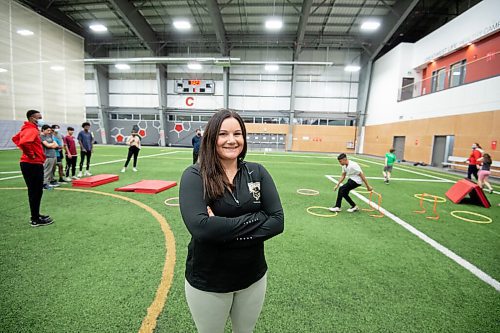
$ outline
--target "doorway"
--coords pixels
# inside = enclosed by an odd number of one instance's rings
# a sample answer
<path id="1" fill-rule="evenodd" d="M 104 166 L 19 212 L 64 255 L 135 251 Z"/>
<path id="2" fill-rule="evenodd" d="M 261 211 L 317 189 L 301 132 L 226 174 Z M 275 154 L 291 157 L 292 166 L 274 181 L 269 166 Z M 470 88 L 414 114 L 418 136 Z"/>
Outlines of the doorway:
<path id="1" fill-rule="evenodd" d="M 397 158 L 397 160 L 403 160 L 404 158 L 405 138 L 405 136 L 394 136 L 393 143 L 393 147 L 395 150 L 395 152 L 394 152 Z"/>
<path id="2" fill-rule="evenodd" d="M 432 158 L 431 162 L 432 166 L 438 167 L 442 167 L 442 163 L 447 161 L 447 160 L 453 153 L 454 140 L 454 136 L 450 135 L 448 136 L 434 136 L 434 141 L 432 153 Z"/>

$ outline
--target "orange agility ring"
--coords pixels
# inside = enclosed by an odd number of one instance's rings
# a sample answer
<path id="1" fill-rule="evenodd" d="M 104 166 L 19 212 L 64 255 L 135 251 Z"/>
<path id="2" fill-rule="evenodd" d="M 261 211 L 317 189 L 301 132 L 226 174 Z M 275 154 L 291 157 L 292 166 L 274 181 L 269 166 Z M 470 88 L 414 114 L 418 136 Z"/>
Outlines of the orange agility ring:
<path id="1" fill-rule="evenodd" d="M 311 211 L 314 209 L 328 210 L 328 208 L 327 207 L 315 206 L 310 206 L 312 207 L 308 207 L 306 210 L 309 214 L 320 217 L 334 217 L 338 215 L 338 213 L 336 212 L 331 213 L 333 214 L 322 214 Z"/>
<path id="2" fill-rule="evenodd" d="M 319 191 L 311 189 L 298 189 L 297 192 L 299 194 L 308 196 L 312 196 L 319 195 Z"/>

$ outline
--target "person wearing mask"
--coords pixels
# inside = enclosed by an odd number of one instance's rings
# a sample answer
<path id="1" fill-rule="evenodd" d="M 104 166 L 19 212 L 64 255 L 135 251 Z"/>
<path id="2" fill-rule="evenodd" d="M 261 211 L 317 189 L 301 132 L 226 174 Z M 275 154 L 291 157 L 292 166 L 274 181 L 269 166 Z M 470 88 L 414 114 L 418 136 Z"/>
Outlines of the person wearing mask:
<path id="1" fill-rule="evenodd" d="M 52 136 L 53 140 L 57 143 L 58 147 L 57 149 L 56 147 L 56 163 L 55 167 L 53 171 L 53 177 L 55 180 L 55 174 L 57 168 L 58 172 L 59 177 L 58 182 L 65 182 L 66 180 L 64 176 L 62 160 L 63 150 L 63 139 L 59 132 L 60 130 L 60 126 L 56 124 L 55 124 L 51 126 L 52 130 Z"/>
<path id="2" fill-rule="evenodd" d="M 284 215 L 278 192 L 271 176 L 261 164 L 244 161 L 247 149 L 246 130 L 242 118 L 234 111 L 223 109 L 213 115 L 207 124 L 201 144 L 198 163 L 189 166 L 183 173 L 180 184 L 179 201 L 182 218 L 191 236 L 188 251 L 185 274 L 185 293 L 188 305 L 199 333 L 223 333 L 228 316 L 231 320 L 233 332 L 253 332 L 264 302 L 267 282 L 267 267 L 264 250 L 264 242 L 284 231 Z"/>
<path id="3" fill-rule="evenodd" d="M 78 155 L 77 154 L 76 144 L 73 135 L 74 131 L 74 127 L 67 127 L 67 134 L 64 138 L 64 148 L 66 159 L 66 166 L 65 173 L 67 181 L 69 181 L 72 179 L 80 179 L 76 175 L 76 167 Z M 69 178 L 69 173 L 71 169 L 71 176 L 73 177 Z"/>
<path id="4" fill-rule="evenodd" d="M 373 189 L 368 183 L 366 178 L 363 173 L 361 168 L 358 163 L 349 160 L 344 152 L 337 156 L 337 159 L 342 168 L 342 173 L 340 178 L 338 182 L 334 188 L 334 192 L 340 187 L 337 197 L 336 203 L 334 207 L 329 208 L 330 211 L 335 212 L 341 212 L 341 204 L 343 197 L 352 207 L 346 210 L 349 212 L 354 212 L 359 211 L 358 207 L 350 197 L 349 194 L 350 191 L 358 187 L 363 183 L 365 184 L 368 191 L 372 191 Z M 341 186 L 342 183 L 347 176 L 348 180 L 347 183 Z"/>
<path id="5" fill-rule="evenodd" d="M 195 131 L 195 135 L 192 139 L 193 153 L 193 164 L 197 164 L 196 163 L 198 159 L 199 151 L 202 138 L 201 131 L 200 129 L 196 129 Z"/>
<path id="6" fill-rule="evenodd" d="M 141 138 L 136 129 L 133 129 L 131 133 L 131 134 L 127 140 L 127 145 L 129 146 L 127 158 L 124 166 L 121 171 L 123 173 L 125 172 L 127 168 L 132 156 L 133 156 L 134 160 L 133 161 L 133 171 L 136 172 L 138 171 L 136 167 L 137 167 L 137 163 L 138 155 L 140 151 L 141 147 Z"/>
<path id="7" fill-rule="evenodd" d="M 93 137 L 90 131 L 91 126 L 89 122 L 84 122 L 82 125 L 83 130 L 78 133 L 77 139 L 79 143 L 80 147 L 80 160 L 78 178 L 82 177 L 83 165 L 86 157 L 86 170 L 83 176 L 91 176 L 90 169 L 90 161 L 93 149 Z"/>
<path id="8" fill-rule="evenodd" d="M 482 188 L 485 184 L 490 194 L 493 193 L 493 188 L 489 182 L 488 181 L 489 177 L 491 174 L 490 168 L 491 168 L 492 161 L 491 157 L 488 153 L 484 153 L 477 161 L 480 165 L 481 163 L 481 168 L 478 173 L 478 186 Z"/>
<path id="9" fill-rule="evenodd" d="M 51 126 L 46 124 L 41 127 L 42 132 L 41 136 L 42 144 L 44 147 L 44 151 L 46 158 L 44 165 L 44 182 L 43 189 L 48 190 L 61 185 L 54 180 L 54 169 L 56 165 L 57 158 L 56 157 L 56 150 L 58 147 L 57 143 L 53 139 Z"/>
<path id="10" fill-rule="evenodd" d="M 475 175 L 474 176 L 478 181 L 478 174 L 477 161 L 482 155 L 482 151 L 481 147 L 478 143 L 474 143 L 473 145 L 472 143 L 472 150 L 470 155 L 466 162 L 468 165 L 467 177 L 470 181 L 471 179 L 471 175 Z"/>
<path id="11" fill-rule="evenodd" d="M 27 119 L 24 123 L 19 132 L 12 137 L 12 141 L 21 149 L 22 153 L 20 161 L 20 168 L 27 187 L 28 196 L 31 215 L 30 222 L 32 227 L 44 226 L 53 223 L 53 219 L 49 216 L 40 214 L 40 205 L 43 194 L 44 164 L 46 158 L 43 148 L 38 127 L 44 125 L 41 113 L 36 110 L 29 110 L 26 114 Z"/>
<path id="12" fill-rule="evenodd" d="M 383 172 L 384 180 L 385 184 L 389 184 L 390 179 L 394 163 L 395 163 L 396 159 L 396 155 L 394 154 L 395 150 L 394 148 L 391 148 L 389 152 L 385 154 L 385 159 Z"/>

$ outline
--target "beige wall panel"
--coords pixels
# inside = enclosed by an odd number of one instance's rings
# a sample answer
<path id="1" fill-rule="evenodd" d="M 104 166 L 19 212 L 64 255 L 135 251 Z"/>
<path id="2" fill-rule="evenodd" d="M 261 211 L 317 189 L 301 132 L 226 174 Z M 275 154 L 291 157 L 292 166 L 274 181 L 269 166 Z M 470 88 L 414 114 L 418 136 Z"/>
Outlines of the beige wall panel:
<path id="1" fill-rule="evenodd" d="M 347 142 L 353 142 L 355 137 L 355 132 L 356 128 L 353 126 L 322 126 L 300 125 L 296 125 L 293 129 L 293 138 L 292 151 L 328 152 L 343 152 L 350 153 L 354 152 L 354 149 L 346 149 Z"/>
<path id="2" fill-rule="evenodd" d="M 260 133 L 281 134 L 288 134 L 289 126 L 290 125 L 282 124 L 265 124 L 247 123 L 249 124 L 245 124 L 247 131 L 247 133 Z"/>
<path id="3" fill-rule="evenodd" d="M 405 136 L 405 154 L 404 159 L 411 161 L 421 161 L 427 163 L 431 163 L 433 139 L 435 135 L 454 135 L 455 137 L 453 156 L 469 157 L 472 143 L 476 142 L 480 143 L 484 150 L 491 154 L 494 160 L 500 159 L 500 144 L 495 151 L 491 147 L 491 142 L 496 140 L 499 144 L 500 136 L 500 110 L 496 111 L 478 113 L 443 117 L 372 126 L 365 127 L 364 149 L 364 153 L 379 156 L 383 156 L 392 145 L 394 136 Z"/>

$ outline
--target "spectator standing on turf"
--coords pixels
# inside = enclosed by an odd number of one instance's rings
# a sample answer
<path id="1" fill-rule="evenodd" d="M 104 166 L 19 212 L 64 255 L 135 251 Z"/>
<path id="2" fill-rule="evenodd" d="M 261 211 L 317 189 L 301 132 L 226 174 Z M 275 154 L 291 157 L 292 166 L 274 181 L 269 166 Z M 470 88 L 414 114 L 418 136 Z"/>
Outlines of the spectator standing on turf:
<path id="1" fill-rule="evenodd" d="M 30 110 L 26 114 L 27 118 L 20 130 L 12 139 L 15 144 L 21 149 L 22 153 L 20 161 L 20 167 L 25 182 L 27 186 L 30 210 L 31 214 L 30 222 L 33 227 L 48 225 L 54 222 L 50 216 L 40 214 L 40 206 L 43 193 L 44 163 L 46 159 L 43 148 L 38 127 L 45 124 L 39 111 L 35 110 Z"/>
<path id="2" fill-rule="evenodd" d="M 467 178 L 470 179 L 473 174 L 477 181 L 478 179 L 478 174 L 477 161 L 482 155 L 482 151 L 481 147 L 478 143 L 474 143 L 473 145 L 472 143 L 472 149 L 471 153 L 469 157 L 466 161 L 468 164 Z"/>
<path id="3" fill-rule="evenodd" d="M 44 165 L 44 181 L 43 188 L 47 190 L 51 189 L 51 188 L 60 186 L 60 184 L 55 181 L 53 176 L 54 174 L 54 169 L 56 165 L 57 158 L 56 157 L 56 150 L 58 147 L 57 143 L 54 140 L 52 134 L 52 128 L 46 124 L 42 126 L 42 131 L 41 140 L 44 147 L 44 151 L 46 158 Z"/>
<path id="4" fill-rule="evenodd" d="M 139 152 L 141 148 L 141 138 L 136 129 L 133 129 L 132 132 L 127 141 L 127 145 L 129 146 L 128 153 L 128 155 L 124 166 L 121 171 L 122 173 L 126 171 L 126 167 L 127 168 L 132 156 L 133 156 L 133 171 L 137 173 L 137 161 Z"/>
<path id="5" fill-rule="evenodd" d="M 76 145 L 73 135 L 74 131 L 74 127 L 67 127 L 67 134 L 64 138 L 64 147 L 66 159 L 66 167 L 65 171 L 66 179 L 69 180 L 69 173 L 71 169 L 71 175 L 72 175 L 71 179 L 79 179 L 76 176 L 76 171 L 77 157 L 78 159 Z"/>
<path id="6" fill-rule="evenodd" d="M 86 170 L 84 174 L 86 176 L 91 176 L 90 169 L 90 162 L 93 149 L 93 137 L 90 131 L 91 126 L 89 122 L 84 122 L 82 125 L 83 130 L 78 133 L 77 139 L 79 143 L 80 147 L 80 156 L 81 160 L 80 160 L 78 177 L 82 177 L 83 165 L 86 157 Z"/>
<path id="7" fill-rule="evenodd" d="M 393 167 L 394 162 L 395 164 L 396 159 L 396 155 L 394 154 L 395 150 L 394 148 L 391 148 L 389 152 L 385 154 L 385 159 L 383 172 L 384 180 L 385 184 L 389 184 L 390 179 Z"/>
<path id="8" fill-rule="evenodd" d="M 192 139 L 193 153 L 193 164 L 197 164 L 196 163 L 198 159 L 199 151 L 201 143 L 202 138 L 201 131 L 200 129 L 196 129 L 195 132 L 195 137 L 194 135 Z"/>
<path id="9" fill-rule="evenodd" d="M 481 164 L 481 168 L 478 173 L 478 184 L 482 189 L 485 184 L 490 194 L 493 193 L 493 189 L 491 185 L 488 181 L 488 179 L 491 174 L 490 168 L 491 168 L 492 161 L 491 156 L 487 153 L 486 153 L 476 161 Z"/>
<path id="10" fill-rule="evenodd" d="M 223 109 L 214 114 L 207 124 L 202 141 L 198 163 L 189 166 L 184 172 L 180 184 L 179 203 L 183 220 L 192 237 L 188 249 L 185 276 L 185 291 L 187 302 L 199 333 L 224 333 L 227 317 L 231 318 L 233 332 L 252 332 L 260 314 L 265 296 L 267 280 L 267 267 L 264 251 L 264 241 L 282 232 L 284 227 L 284 215 L 279 196 L 272 178 L 263 165 L 243 161 L 247 151 L 246 132 L 244 122 L 238 114 L 227 109 Z"/>
<path id="11" fill-rule="evenodd" d="M 349 196 L 349 192 L 354 189 L 358 187 L 363 183 L 365 184 L 368 191 L 372 191 L 373 189 L 368 183 L 366 178 L 363 173 L 361 168 L 358 163 L 348 160 L 348 159 L 345 153 L 341 153 L 337 158 L 339 163 L 342 167 L 342 174 L 338 182 L 334 188 L 334 192 L 340 187 L 337 197 L 336 203 L 334 207 L 329 208 L 330 211 L 335 212 L 341 212 L 341 204 L 343 197 L 352 207 L 346 210 L 349 212 L 354 212 L 360 210 Z M 340 186 L 347 176 L 348 180 L 346 184 Z"/>
<path id="12" fill-rule="evenodd" d="M 53 140 L 57 143 L 58 147 L 57 149 L 56 147 L 56 164 L 53 171 L 53 177 L 55 180 L 55 176 L 56 168 L 58 171 L 59 178 L 58 181 L 61 182 L 65 182 L 63 168 L 62 163 L 63 147 L 64 145 L 62 136 L 59 134 L 60 126 L 56 124 L 55 124 L 51 126 L 52 130 L 52 134 Z"/>

